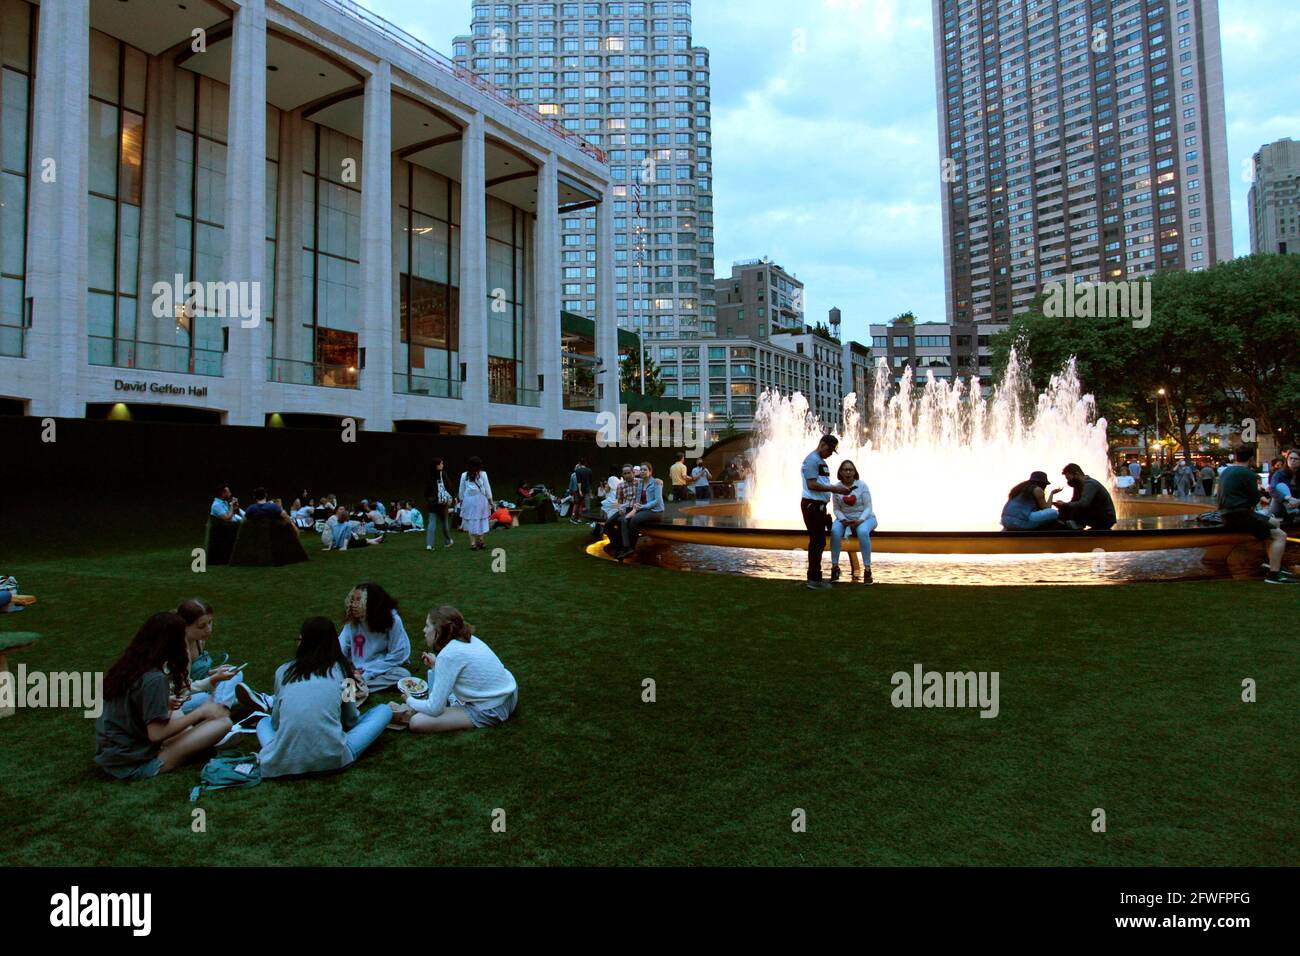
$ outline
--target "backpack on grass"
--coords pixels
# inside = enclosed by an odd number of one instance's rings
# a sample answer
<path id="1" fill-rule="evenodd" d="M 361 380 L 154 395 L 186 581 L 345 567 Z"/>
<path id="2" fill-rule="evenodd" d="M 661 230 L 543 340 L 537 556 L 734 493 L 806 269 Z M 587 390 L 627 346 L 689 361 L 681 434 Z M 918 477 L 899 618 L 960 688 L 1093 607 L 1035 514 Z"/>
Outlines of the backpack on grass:
<path id="1" fill-rule="evenodd" d="M 202 770 L 199 784 L 190 792 L 190 801 L 195 803 L 205 791 L 221 789 L 250 787 L 259 784 L 261 780 L 259 757 L 257 753 L 233 753 L 219 755 L 212 758 L 205 764 Z"/>

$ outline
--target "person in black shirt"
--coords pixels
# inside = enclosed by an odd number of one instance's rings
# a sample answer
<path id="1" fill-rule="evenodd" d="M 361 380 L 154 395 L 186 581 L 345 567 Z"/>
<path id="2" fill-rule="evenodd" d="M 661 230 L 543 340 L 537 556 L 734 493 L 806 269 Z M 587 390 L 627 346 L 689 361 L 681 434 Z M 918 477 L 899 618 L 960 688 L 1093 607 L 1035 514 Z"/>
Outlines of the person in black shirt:
<path id="1" fill-rule="evenodd" d="M 1070 462 L 1061 472 L 1075 493 L 1069 502 L 1052 502 L 1059 511 L 1061 520 L 1072 522 L 1074 527 L 1098 530 L 1110 530 L 1116 522 L 1116 513 L 1110 493 L 1101 482 L 1085 474 L 1079 465 Z"/>
<path id="2" fill-rule="evenodd" d="M 577 487 L 575 498 L 571 512 L 570 520 L 574 523 L 581 523 L 583 514 L 587 511 L 587 505 L 593 489 L 593 473 L 586 463 L 584 459 L 579 459 L 575 468 L 574 475 L 576 479 Z"/>

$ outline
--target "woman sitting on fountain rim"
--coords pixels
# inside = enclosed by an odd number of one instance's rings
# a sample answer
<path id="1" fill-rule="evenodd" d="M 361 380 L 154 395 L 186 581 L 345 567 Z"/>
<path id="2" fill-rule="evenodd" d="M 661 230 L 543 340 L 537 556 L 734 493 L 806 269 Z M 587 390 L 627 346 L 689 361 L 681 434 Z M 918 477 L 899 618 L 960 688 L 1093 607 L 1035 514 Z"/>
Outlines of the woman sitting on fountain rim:
<path id="1" fill-rule="evenodd" d="M 1044 490 L 1050 482 L 1044 471 L 1033 471 L 1028 480 L 1018 484 L 1011 489 L 1001 514 L 1001 524 L 1005 531 L 1030 531 L 1061 530 L 1062 526 L 1052 502 L 1055 491 L 1046 496 Z"/>

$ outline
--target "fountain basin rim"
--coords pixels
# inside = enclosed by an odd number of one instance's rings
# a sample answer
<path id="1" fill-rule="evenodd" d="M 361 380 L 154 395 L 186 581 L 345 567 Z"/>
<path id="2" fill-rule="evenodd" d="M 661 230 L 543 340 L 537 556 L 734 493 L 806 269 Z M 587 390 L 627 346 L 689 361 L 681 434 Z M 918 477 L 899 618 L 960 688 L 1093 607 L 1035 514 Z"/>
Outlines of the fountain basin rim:
<path id="1" fill-rule="evenodd" d="M 878 531 L 871 534 L 872 552 L 910 554 L 1025 554 L 1086 553 L 1098 550 L 1118 552 L 1184 549 L 1205 549 L 1207 560 L 1223 560 L 1233 548 L 1254 541 L 1251 535 L 1218 527 L 1180 527 L 1163 529 L 1120 529 L 1102 531 L 1035 532 L 1031 531 Z M 642 526 L 640 534 L 658 541 L 728 547 L 773 550 L 805 549 L 807 545 L 807 530 L 752 527 L 727 527 L 691 524 L 681 518 Z M 859 551 L 859 543 L 854 537 L 843 540 L 843 550 Z"/>

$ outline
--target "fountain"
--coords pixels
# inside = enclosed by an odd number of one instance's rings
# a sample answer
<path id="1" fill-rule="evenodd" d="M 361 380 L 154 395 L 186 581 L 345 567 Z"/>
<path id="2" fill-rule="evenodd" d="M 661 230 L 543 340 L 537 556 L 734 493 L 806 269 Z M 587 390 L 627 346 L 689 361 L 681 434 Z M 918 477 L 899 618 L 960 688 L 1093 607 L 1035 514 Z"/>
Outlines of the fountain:
<path id="1" fill-rule="evenodd" d="M 975 574 L 957 574 L 962 579 L 994 577 L 997 583 L 1024 583 L 1026 565 L 1036 581 L 1049 556 L 1064 555 L 1088 562 L 1089 580 L 1131 580 L 1163 559 L 1132 560 L 1137 553 L 1179 551 L 1203 575 L 1206 565 L 1221 572 L 1231 551 L 1251 541 L 1249 536 L 1201 525 L 1195 518 L 1207 505 L 1122 494 L 1114 490 L 1105 419 L 1097 417 L 1093 396 L 1084 393 L 1072 360 L 1035 395 L 1027 374 L 1013 351 L 1003 378 L 985 396 L 979 382 L 944 381 L 927 372 L 924 383 L 915 383 L 910 367 L 895 390 L 891 371 L 882 359 L 877 366 L 867 429 L 862 427 L 856 395 L 846 396 L 839 448 L 828 461 L 832 476 L 843 459 L 852 459 L 870 488 L 879 526 L 871 538 L 873 555 L 907 555 L 910 565 L 925 566 L 928 555 L 935 573 L 913 580 L 948 580 L 952 575 L 951 555 L 979 564 Z M 750 500 L 685 506 L 679 515 L 645 527 L 643 535 L 688 555 L 696 566 L 762 573 L 761 562 L 748 568 L 736 553 L 721 561 L 715 553 L 741 548 L 783 553 L 775 562 L 788 577 L 808 539 L 799 512 L 800 464 L 824 431 L 802 394 L 787 397 L 768 391 L 761 396 L 756 417 L 757 440 L 751 452 Z M 1060 470 L 1071 461 L 1110 486 L 1120 519 L 1113 531 L 1004 532 L 998 519 L 1009 489 L 1037 470 L 1046 471 L 1069 498 Z M 858 551 L 858 541 L 848 539 L 844 550 Z"/>
<path id="2" fill-rule="evenodd" d="M 1112 483 L 1105 419 L 1097 419 L 1093 396 L 1083 394 L 1073 362 L 1052 378 L 1047 388 L 1035 399 L 1014 351 L 1003 379 L 986 399 L 976 378 L 968 384 L 936 378 L 928 371 L 924 383 L 916 387 L 909 366 L 896 393 L 892 390 L 893 378 L 883 359 L 878 363 L 871 403 L 871 439 L 864 439 L 855 395 L 844 399 L 844 423 L 837 455 L 830 460 L 832 476 L 842 459 L 852 459 L 867 482 L 883 529 L 919 531 L 998 531 L 1000 511 L 1008 490 L 1035 470 L 1045 470 L 1064 488 L 1059 472 L 1067 462 L 1077 462 L 1087 474 Z M 798 527 L 799 465 L 823 431 L 800 393 L 788 398 L 769 391 L 762 396 L 755 422 L 760 438 L 753 458 L 754 490 L 748 516 L 766 524 L 792 520 Z"/>

